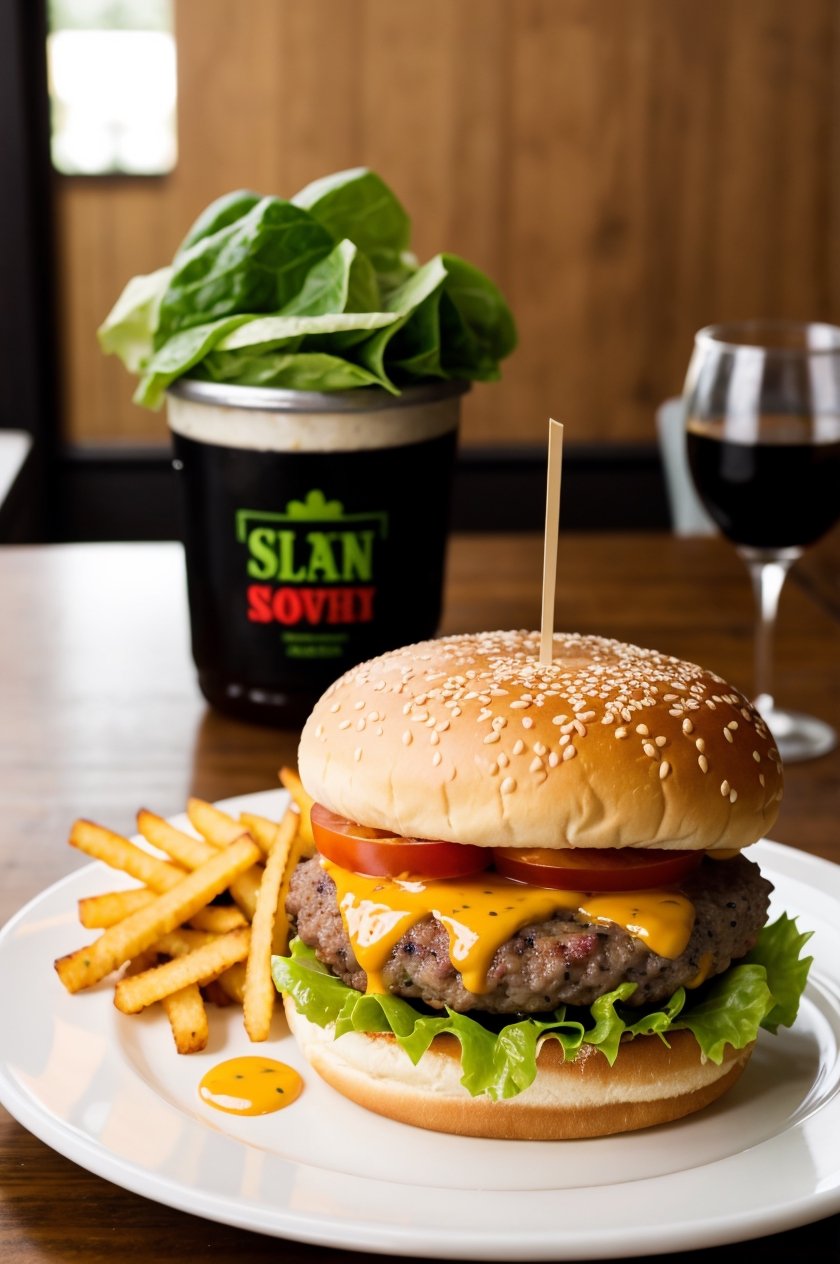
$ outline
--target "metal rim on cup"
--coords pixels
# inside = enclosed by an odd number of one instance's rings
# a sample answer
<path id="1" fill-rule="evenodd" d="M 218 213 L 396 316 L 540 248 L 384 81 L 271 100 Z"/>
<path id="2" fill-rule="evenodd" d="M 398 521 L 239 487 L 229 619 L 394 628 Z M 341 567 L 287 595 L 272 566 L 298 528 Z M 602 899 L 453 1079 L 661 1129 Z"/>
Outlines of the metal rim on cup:
<path id="1" fill-rule="evenodd" d="M 471 387 L 467 381 L 441 381 L 404 388 L 399 395 L 394 395 L 382 388 L 362 388 L 333 392 L 314 392 L 280 388 L 255 387 L 212 382 L 182 377 L 169 386 L 168 393 L 190 401 L 234 408 L 284 412 L 366 412 L 415 406 L 465 394 Z"/>

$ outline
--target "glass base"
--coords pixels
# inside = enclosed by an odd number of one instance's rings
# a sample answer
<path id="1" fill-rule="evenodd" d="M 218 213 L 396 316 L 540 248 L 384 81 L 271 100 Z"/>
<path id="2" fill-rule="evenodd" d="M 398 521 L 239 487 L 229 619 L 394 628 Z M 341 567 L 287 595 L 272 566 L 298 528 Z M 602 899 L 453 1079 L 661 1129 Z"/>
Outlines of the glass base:
<path id="1" fill-rule="evenodd" d="M 838 734 L 829 724 L 813 716 L 776 708 L 768 698 L 761 696 L 754 703 L 771 732 L 778 748 L 783 764 L 805 761 L 827 754 L 838 745 Z"/>

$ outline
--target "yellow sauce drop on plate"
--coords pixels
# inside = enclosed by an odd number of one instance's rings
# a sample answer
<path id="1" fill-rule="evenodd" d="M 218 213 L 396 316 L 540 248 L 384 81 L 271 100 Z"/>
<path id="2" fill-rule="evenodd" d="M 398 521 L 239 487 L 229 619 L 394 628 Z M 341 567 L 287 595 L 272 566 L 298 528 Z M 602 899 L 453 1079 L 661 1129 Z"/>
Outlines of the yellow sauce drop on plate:
<path id="1" fill-rule="evenodd" d="M 210 1069 L 199 1083 L 199 1095 L 206 1104 L 227 1113 L 252 1116 L 271 1113 L 290 1105 L 301 1093 L 303 1086 L 302 1077 L 292 1067 L 272 1059 L 255 1056 L 245 1056 L 227 1060 Z"/>

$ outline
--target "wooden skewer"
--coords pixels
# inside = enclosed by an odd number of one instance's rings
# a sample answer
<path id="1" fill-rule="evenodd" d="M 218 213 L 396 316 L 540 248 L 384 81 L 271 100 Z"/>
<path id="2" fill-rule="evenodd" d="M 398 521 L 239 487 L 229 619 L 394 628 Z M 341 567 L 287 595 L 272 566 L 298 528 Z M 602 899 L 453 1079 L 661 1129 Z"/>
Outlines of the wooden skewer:
<path id="1" fill-rule="evenodd" d="M 563 438 L 563 425 L 551 418 L 549 424 L 544 551 L 540 652 L 539 661 L 542 666 L 550 665 L 553 660 L 553 641 L 560 498 Z"/>

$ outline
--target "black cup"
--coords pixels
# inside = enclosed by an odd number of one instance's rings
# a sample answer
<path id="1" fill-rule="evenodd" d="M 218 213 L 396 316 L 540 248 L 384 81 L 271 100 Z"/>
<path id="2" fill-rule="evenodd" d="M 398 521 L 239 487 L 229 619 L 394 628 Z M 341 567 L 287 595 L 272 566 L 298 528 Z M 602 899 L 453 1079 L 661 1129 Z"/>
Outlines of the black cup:
<path id="1" fill-rule="evenodd" d="M 193 654 L 202 693 L 215 708 L 246 720 L 283 727 L 299 726 L 326 686 L 350 667 L 385 650 L 436 635 L 441 614 L 451 483 L 464 383 L 446 383 L 410 388 L 397 397 L 376 389 L 330 394 L 230 386 L 182 379 L 168 391 L 168 415 L 183 492 L 184 538 Z"/>

